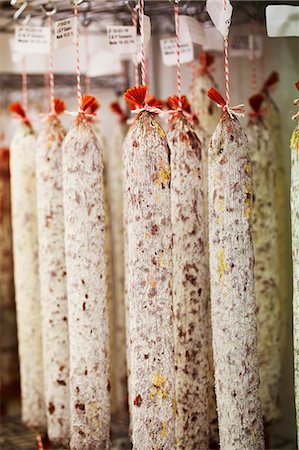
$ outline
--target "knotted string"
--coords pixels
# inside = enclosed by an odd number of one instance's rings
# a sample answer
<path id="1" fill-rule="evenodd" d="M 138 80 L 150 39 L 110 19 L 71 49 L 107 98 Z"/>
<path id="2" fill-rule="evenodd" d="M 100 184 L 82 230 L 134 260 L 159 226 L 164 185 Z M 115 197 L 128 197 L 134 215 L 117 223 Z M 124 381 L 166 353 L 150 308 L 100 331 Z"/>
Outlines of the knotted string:
<path id="1" fill-rule="evenodd" d="M 177 71 L 177 87 L 178 105 L 178 109 L 182 110 L 181 91 L 181 74 L 180 53 L 180 38 L 179 17 L 179 0 L 175 0 L 174 3 L 174 14 L 175 20 L 176 42 L 176 49 Z"/>
<path id="2" fill-rule="evenodd" d="M 230 104 L 230 100 L 229 79 L 229 69 L 228 46 L 228 32 L 224 37 L 224 58 L 225 80 L 225 90 L 226 102 L 224 99 L 216 89 L 210 88 L 207 94 L 208 94 L 209 98 L 215 102 L 218 107 L 229 114 L 230 118 L 239 117 L 244 116 L 244 104 L 240 104 L 231 108 Z M 227 7 L 227 0 L 224 0 L 224 9 L 228 8 Z"/>
<path id="3" fill-rule="evenodd" d="M 299 118 L 299 108 L 296 113 L 292 116 L 292 119 L 295 120 L 298 118 Z M 299 105 L 299 98 L 293 101 L 293 103 L 295 106 Z M 299 92 L 299 79 L 295 84 L 295 85 Z"/>
<path id="4" fill-rule="evenodd" d="M 144 30 L 144 0 L 138 0 L 139 18 L 140 27 L 141 47 L 141 73 L 142 85 L 145 86 L 146 84 L 147 77 L 146 76 L 146 66 L 145 51 Z"/>
<path id="5" fill-rule="evenodd" d="M 49 116 L 54 116 L 56 115 L 55 108 L 54 85 L 54 72 L 53 51 L 52 30 L 52 18 L 50 15 L 48 18 L 48 25 L 50 29 L 50 38 L 49 59 L 49 84 L 50 104 L 50 111 Z"/>
<path id="6" fill-rule="evenodd" d="M 134 57 L 134 69 L 135 81 L 135 85 L 138 85 L 139 83 L 139 68 L 138 59 L 137 46 L 136 47 Z M 136 31 L 136 37 L 137 35 L 138 21 L 138 17 L 137 10 L 138 6 L 136 4 L 135 6 L 132 10 L 131 19 L 132 17 L 132 25 L 135 27 Z"/>

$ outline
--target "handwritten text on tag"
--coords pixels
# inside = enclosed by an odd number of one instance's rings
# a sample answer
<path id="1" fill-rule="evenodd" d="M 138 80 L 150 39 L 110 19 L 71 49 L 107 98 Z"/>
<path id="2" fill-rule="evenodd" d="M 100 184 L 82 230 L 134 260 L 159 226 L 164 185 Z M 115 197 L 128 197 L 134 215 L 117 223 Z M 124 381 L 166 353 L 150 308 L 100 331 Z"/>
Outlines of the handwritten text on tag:
<path id="1" fill-rule="evenodd" d="M 176 42 L 176 38 L 167 38 L 165 39 L 161 39 L 160 42 L 161 51 L 162 55 L 163 63 L 168 66 L 172 66 L 177 64 Z M 181 42 L 180 47 L 180 60 L 181 64 L 191 62 L 194 58 L 193 45 L 191 41 L 187 41 L 185 42 Z"/>
<path id="2" fill-rule="evenodd" d="M 55 48 L 60 48 L 69 46 L 74 45 L 75 41 L 75 29 L 76 25 L 74 17 L 73 17 L 55 22 Z"/>
<path id="3" fill-rule="evenodd" d="M 27 26 L 16 26 L 15 33 L 15 51 L 24 54 L 44 54 L 49 52 L 50 46 L 51 31 L 49 27 L 45 27 L 31 26 L 25 25 Z"/>
<path id="4" fill-rule="evenodd" d="M 120 55 L 123 54 L 132 54 L 136 52 L 136 28 L 133 26 L 107 26 L 108 40 L 111 50 Z"/>

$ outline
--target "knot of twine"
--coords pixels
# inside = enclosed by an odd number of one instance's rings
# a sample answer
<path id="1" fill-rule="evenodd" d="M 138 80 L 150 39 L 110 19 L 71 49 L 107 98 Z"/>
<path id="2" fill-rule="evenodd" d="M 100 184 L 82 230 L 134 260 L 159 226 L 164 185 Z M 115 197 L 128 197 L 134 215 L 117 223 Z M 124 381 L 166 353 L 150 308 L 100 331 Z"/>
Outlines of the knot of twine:
<path id="1" fill-rule="evenodd" d="M 244 117 L 245 110 L 244 108 L 244 104 L 240 104 L 235 106 L 229 106 L 226 102 L 224 105 L 217 103 L 217 107 L 222 108 L 222 110 L 227 112 L 231 118 L 238 117 Z"/>
<path id="2" fill-rule="evenodd" d="M 66 110 L 65 113 L 65 114 L 73 116 L 86 116 L 88 118 L 92 118 L 96 116 L 96 114 L 94 113 L 89 113 L 81 109 L 77 110 L 79 111 L 70 111 Z"/>
<path id="3" fill-rule="evenodd" d="M 162 109 L 155 106 L 148 105 L 146 102 L 144 105 L 138 108 L 132 110 L 133 115 L 134 114 L 138 114 L 144 112 L 142 111 L 146 111 L 150 113 L 159 114 L 163 112 Z"/>
<path id="4" fill-rule="evenodd" d="M 217 107 L 221 108 L 222 110 L 227 112 L 232 119 L 235 117 L 243 117 L 245 112 L 244 108 L 244 104 L 240 104 L 235 106 L 230 106 L 228 102 L 226 102 L 219 92 L 215 89 L 214 88 L 210 88 L 207 93 L 210 99 L 216 103 Z"/>
<path id="5" fill-rule="evenodd" d="M 297 120 L 295 119 L 299 118 L 299 108 L 298 110 L 292 117 L 293 120 Z M 295 106 L 299 105 L 299 98 L 297 99 L 295 99 L 293 103 Z"/>

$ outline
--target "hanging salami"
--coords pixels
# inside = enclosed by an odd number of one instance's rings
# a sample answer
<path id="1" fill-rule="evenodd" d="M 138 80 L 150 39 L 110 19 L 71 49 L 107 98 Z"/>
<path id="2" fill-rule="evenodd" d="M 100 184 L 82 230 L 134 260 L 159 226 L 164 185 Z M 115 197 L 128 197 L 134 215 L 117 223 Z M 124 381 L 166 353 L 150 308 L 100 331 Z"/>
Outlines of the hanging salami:
<path id="1" fill-rule="evenodd" d="M 110 106 L 113 112 L 117 114 L 119 121 L 119 126 L 116 132 L 112 150 L 110 151 L 108 159 L 108 172 L 109 194 L 111 217 L 112 250 L 113 272 L 114 315 L 115 325 L 115 337 L 116 359 L 115 363 L 116 387 L 116 402 L 118 411 L 127 409 L 127 374 L 126 351 L 126 324 L 124 294 L 124 272 L 125 268 L 124 261 L 124 230 L 123 207 L 123 177 L 124 173 L 122 148 L 124 140 L 128 130 L 127 117 L 118 102 L 112 102 Z"/>
<path id="2" fill-rule="evenodd" d="M 170 197 L 170 180 L 169 149 L 164 131 L 153 117 L 152 113 L 158 112 L 158 108 L 145 104 L 146 86 L 136 86 L 126 92 L 124 96 L 130 107 L 138 116 L 129 131 L 124 143 L 126 180 L 125 184 L 126 188 L 128 248 L 128 288 L 131 358 L 131 384 L 133 404 L 129 407 L 132 412 L 132 428 L 133 448 L 137 450 L 146 450 L 150 448 L 175 449 L 174 419 L 176 406 L 175 397 L 174 374 L 174 346 L 171 284 L 172 280 L 172 243 Z"/>
<path id="3" fill-rule="evenodd" d="M 81 96 L 80 108 L 77 116 L 63 143 L 63 179 L 65 222 L 65 243 L 69 320 L 70 360 L 70 430 L 72 450 L 109 449 L 110 416 L 109 393 L 110 389 L 109 372 L 109 350 L 106 267 L 105 249 L 105 229 L 103 179 L 103 159 L 102 150 L 90 124 L 86 118 L 86 111 L 97 100 L 90 96 Z"/>
<path id="4" fill-rule="evenodd" d="M 0 321 L 0 355 L 1 363 L 0 384 L 1 412 L 6 414 L 6 407 L 11 399 L 19 396 L 19 381 L 18 366 L 17 343 L 16 316 L 14 296 L 13 264 L 12 245 L 11 208 L 10 178 L 9 159 L 9 149 L 6 147 L 0 147 L 0 308 L 1 312 Z"/>
<path id="5" fill-rule="evenodd" d="M 259 381 L 257 347 L 256 310 L 254 287 L 254 260 L 252 242 L 251 204 L 252 200 L 251 170 L 248 141 L 235 114 L 243 111 L 241 106 L 229 107 L 229 95 L 227 103 L 215 89 L 211 88 L 208 93 L 209 97 L 223 109 L 223 114 L 211 139 L 209 153 L 209 237 L 212 322 L 216 393 L 219 425 L 220 445 L 222 450 L 244 449 L 249 450 L 260 450 L 264 449 L 262 416 L 259 398 Z"/>
<path id="6" fill-rule="evenodd" d="M 295 99 L 294 104 L 298 106 L 298 110 L 292 118 L 297 121 L 297 123 L 292 135 L 290 143 L 291 151 L 291 214 L 292 236 L 292 250 L 293 272 L 293 307 L 294 339 L 294 355 L 295 377 L 295 398 L 297 417 L 299 413 L 299 344 L 299 204 L 298 200 L 299 196 L 299 99 Z M 296 86 L 299 92 L 299 79 L 296 84 Z"/>
<path id="7" fill-rule="evenodd" d="M 196 114 L 200 119 L 200 123 L 208 138 L 209 139 L 213 133 L 220 117 L 220 112 L 215 104 L 208 98 L 206 94 L 211 85 L 216 85 L 212 75 L 212 66 L 214 62 L 214 56 L 207 52 L 201 52 L 199 59 L 199 72 L 194 81 L 194 103 L 192 106 Z"/>
<path id="8" fill-rule="evenodd" d="M 258 310 L 257 319 L 259 365 L 260 375 L 260 395 L 264 420 L 266 424 L 279 417 L 278 399 L 281 368 L 281 346 L 280 337 L 281 329 L 280 325 L 281 307 L 279 300 L 278 277 L 278 235 L 277 218 L 275 204 L 276 199 L 273 187 L 275 183 L 275 155 L 274 143 L 271 139 L 267 125 L 264 120 L 265 111 L 262 107 L 264 98 L 260 93 L 248 99 L 252 110 L 247 130 L 250 147 L 250 153 L 252 165 L 253 191 L 253 204 L 252 208 L 253 218 L 253 241 L 255 261 L 255 291 Z"/>
<path id="9" fill-rule="evenodd" d="M 191 112 L 190 106 L 185 96 L 181 98 L 183 112 L 178 110 L 179 106 L 179 99 L 176 95 L 167 100 L 173 111 L 167 136 L 171 154 L 171 206 L 173 241 L 173 287 L 176 384 L 176 395 L 177 411 L 175 428 L 177 449 L 195 448 L 200 449 L 207 449 L 209 437 L 208 400 L 208 375 L 209 371 L 208 350 L 208 296 L 209 292 L 208 263 L 208 254 L 205 239 L 203 171 L 202 164 L 202 149 L 201 144 L 192 126 L 185 115 Z"/>
<path id="10" fill-rule="evenodd" d="M 69 437 L 69 354 L 67 297 L 64 240 L 64 222 L 62 176 L 62 143 L 66 133 L 58 117 L 64 110 L 64 102 L 55 98 L 53 111 L 49 114 L 37 139 L 36 168 L 37 200 L 39 236 L 39 256 L 40 264 L 39 269 L 41 284 L 41 300 L 43 344 L 45 399 L 47 410 L 48 433 L 50 440 L 57 444 L 67 444 Z"/>
<path id="11" fill-rule="evenodd" d="M 36 196 L 35 162 L 36 137 L 26 113 L 19 103 L 15 103 L 10 106 L 11 111 L 21 120 L 21 124 L 15 134 L 11 143 L 10 151 L 11 189 L 14 269 L 15 294 L 17 313 L 18 339 L 21 382 L 22 410 L 22 420 L 29 427 L 39 431 L 46 429 L 46 416 L 44 400 L 42 340 L 39 286 L 38 242 Z"/>

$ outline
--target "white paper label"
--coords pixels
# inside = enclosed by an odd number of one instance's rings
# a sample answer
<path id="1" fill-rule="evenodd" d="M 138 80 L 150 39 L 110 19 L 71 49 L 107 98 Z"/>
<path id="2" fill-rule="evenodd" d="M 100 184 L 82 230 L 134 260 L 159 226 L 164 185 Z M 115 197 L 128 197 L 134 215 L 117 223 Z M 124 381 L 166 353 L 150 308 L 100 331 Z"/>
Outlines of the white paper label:
<path id="1" fill-rule="evenodd" d="M 281 5 L 268 5 L 266 8 L 266 21 L 267 35 L 270 37 L 278 37 L 299 36 L 299 6 Z"/>
<path id="2" fill-rule="evenodd" d="M 240 35 L 236 34 L 231 36 L 230 41 L 230 48 L 229 52 L 231 57 L 246 57 L 252 60 L 253 54 L 253 44 L 254 46 L 254 58 L 261 58 L 263 51 L 263 37 L 260 35 Z"/>
<path id="3" fill-rule="evenodd" d="M 55 48 L 60 48 L 70 46 L 75 44 L 75 31 L 76 25 L 75 19 L 74 17 L 70 17 L 70 18 L 55 22 L 55 38 L 54 40 L 55 44 Z"/>
<path id="4" fill-rule="evenodd" d="M 205 37 L 203 25 L 199 22 L 190 16 L 183 15 L 179 17 L 179 28 L 180 32 L 181 40 L 186 42 L 191 41 L 196 44 L 203 45 L 205 41 Z"/>
<path id="5" fill-rule="evenodd" d="M 161 51 L 162 55 L 163 63 L 168 66 L 172 66 L 177 64 L 176 40 L 176 38 L 167 38 L 165 39 L 161 39 L 160 42 Z M 180 63 L 182 64 L 187 63 L 193 60 L 194 58 L 193 45 L 191 41 L 180 42 Z"/>
<path id="6" fill-rule="evenodd" d="M 112 75 L 117 74 L 121 74 L 122 68 L 120 58 L 117 54 L 113 53 L 109 50 L 109 51 L 105 50 L 101 50 L 90 56 L 89 66 L 87 75 L 91 77 L 100 76 Z M 99 62 L 100 61 L 103 63 L 99 64 Z"/>
<path id="7" fill-rule="evenodd" d="M 144 37 L 144 41 L 145 45 L 148 45 L 149 42 L 151 37 L 151 24 L 150 17 L 149 17 L 145 15 L 143 17 L 144 22 L 143 23 Z"/>
<path id="8" fill-rule="evenodd" d="M 133 26 L 107 26 L 108 40 L 111 50 L 120 55 L 123 54 L 134 54 L 136 50 L 136 28 Z"/>
<path id="9" fill-rule="evenodd" d="M 223 52 L 223 38 L 222 36 L 216 28 L 212 26 L 204 27 L 205 37 L 205 42 L 203 48 L 206 51 L 212 51 Z"/>
<path id="10" fill-rule="evenodd" d="M 15 51 L 24 54 L 44 54 L 49 52 L 50 48 L 50 44 L 51 32 L 50 28 L 46 26 L 42 27 L 36 26 L 27 26 L 16 26 L 15 31 Z"/>
<path id="11" fill-rule="evenodd" d="M 211 19 L 215 26 L 221 33 L 224 37 L 228 35 L 231 19 L 233 8 L 229 0 L 226 0 L 226 4 L 223 0 L 207 0 L 206 5 L 206 9 Z"/>

